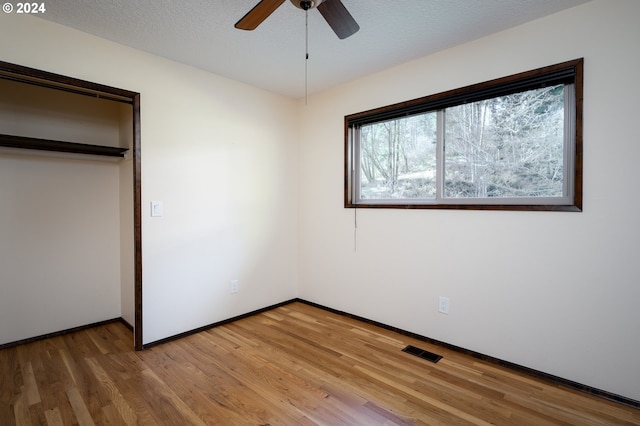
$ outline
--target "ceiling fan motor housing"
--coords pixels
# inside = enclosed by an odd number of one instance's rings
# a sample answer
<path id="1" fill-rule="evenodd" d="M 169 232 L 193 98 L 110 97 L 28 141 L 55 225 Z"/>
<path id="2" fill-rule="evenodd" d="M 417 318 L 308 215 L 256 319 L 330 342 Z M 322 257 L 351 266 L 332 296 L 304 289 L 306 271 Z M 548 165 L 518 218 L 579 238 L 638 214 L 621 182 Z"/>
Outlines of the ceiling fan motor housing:
<path id="1" fill-rule="evenodd" d="M 307 11 L 310 9 L 317 9 L 327 23 L 339 38 L 342 39 L 349 37 L 358 31 L 360 27 L 345 7 L 341 0 L 290 0 L 293 5 L 298 8 Z M 255 6 L 236 23 L 235 27 L 242 30 L 254 30 L 277 9 L 283 4 L 285 0 L 260 0 L 256 6 Z"/>
<path id="2" fill-rule="evenodd" d="M 326 0 L 290 0 L 292 4 L 297 7 L 304 10 L 307 10 L 315 8 L 319 5 Z"/>

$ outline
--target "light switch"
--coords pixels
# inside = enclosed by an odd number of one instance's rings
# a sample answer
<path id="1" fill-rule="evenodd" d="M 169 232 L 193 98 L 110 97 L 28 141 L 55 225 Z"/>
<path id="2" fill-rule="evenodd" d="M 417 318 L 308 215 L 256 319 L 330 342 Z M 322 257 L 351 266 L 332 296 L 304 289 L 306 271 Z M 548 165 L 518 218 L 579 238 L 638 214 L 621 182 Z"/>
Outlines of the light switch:
<path id="1" fill-rule="evenodd" d="M 163 203 L 160 201 L 152 201 L 151 204 L 151 216 L 154 217 L 162 217 L 163 215 Z"/>

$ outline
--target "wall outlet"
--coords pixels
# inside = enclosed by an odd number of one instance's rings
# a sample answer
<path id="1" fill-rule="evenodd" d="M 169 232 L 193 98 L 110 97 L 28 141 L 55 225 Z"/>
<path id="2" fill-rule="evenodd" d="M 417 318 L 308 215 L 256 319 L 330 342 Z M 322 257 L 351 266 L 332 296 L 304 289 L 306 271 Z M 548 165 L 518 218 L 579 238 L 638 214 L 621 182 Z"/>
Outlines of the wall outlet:
<path id="1" fill-rule="evenodd" d="M 239 289 L 238 280 L 232 280 L 230 284 L 230 293 L 238 293 Z"/>
<path id="2" fill-rule="evenodd" d="M 440 313 L 447 314 L 449 313 L 449 298 L 441 296 L 439 298 L 438 310 Z"/>

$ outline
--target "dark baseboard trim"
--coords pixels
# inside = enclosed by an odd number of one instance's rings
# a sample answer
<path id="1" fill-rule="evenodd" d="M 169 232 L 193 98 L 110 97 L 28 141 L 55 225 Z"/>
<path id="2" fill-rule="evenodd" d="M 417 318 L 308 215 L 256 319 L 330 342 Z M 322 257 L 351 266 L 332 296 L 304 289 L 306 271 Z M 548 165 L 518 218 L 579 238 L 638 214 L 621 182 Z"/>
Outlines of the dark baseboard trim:
<path id="1" fill-rule="evenodd" d="M 637 409 L 640 409 L 640 401 L 629 398 L 596 388 L 595 388 L 566 379 L 493 357 L 421 335 L 384 324 L 373 320 L 348 313 L 324 306 L 316 303 L 301 299 L 295 299 L 295 301 L 333 313 L 354 319 L 392 331 L 435 345 L 482 360 L 489 363 L 498 365 L 551 383 L 594 396 Z"/>
<path id="2" fill-rule="evenodd" d="M 204 331 L 206 331 L 212 328 L 226 324 L 245 318 L 264 312 L 289 304 L 298 301 L 298 299 L 293 299 L 285 301 L 267 307 L 256 310 L 237 316 L 223 320 L 207 325 L 172 336 L 148 343 L 143 345 L 144 350 L 169 342 L 173 341 Z"/>
<path id="3" fill-rule="evenodd" d="M 120 316 L 119 321 L 124 325 L 132 332 L 134 331 L 134 326 L 125 320 L 125 319 L 121 317 Z"/>
<path id="4" fill-rule="evenodd" d="M 363 317 L 335 309 L 299 298 L 295 298 L 290 300 L 282 302 L 182 333 L 143 345 L 143 349 L 147 349 L 213 328 L 296 302 L 301 303 L 336 314 L 344 316 L 388 330 L 438 346 L 482 360 L 486 362 L 514 370 L 545 381 L 636 409 L 640 409 L 640 401 L 629 398 L 563 378 L 490 356 L 411 332 Z M 4 344 L 0 344 L 0 350 L 14 347 L 91 328 L 116 322 L 120 322 L 132 331 L 134 327 L 121 317 L 108 320 L 102 321 L 73 328 Z"/>
<path id="5" fill-rule="evenodd" d="M 50 333 L 45 334 L 29 338 L 7 343 L 3 344 L 0 344 L 0 350 L 5 349 L 12 348 L 18 346 L 35 342 L 76 332 L 100 326 L 109 324 L 115 322 L 121 322 L 130 327 L 131 327 L 122 317 L 106 320 L 97 322 L 72 328 Z"/>

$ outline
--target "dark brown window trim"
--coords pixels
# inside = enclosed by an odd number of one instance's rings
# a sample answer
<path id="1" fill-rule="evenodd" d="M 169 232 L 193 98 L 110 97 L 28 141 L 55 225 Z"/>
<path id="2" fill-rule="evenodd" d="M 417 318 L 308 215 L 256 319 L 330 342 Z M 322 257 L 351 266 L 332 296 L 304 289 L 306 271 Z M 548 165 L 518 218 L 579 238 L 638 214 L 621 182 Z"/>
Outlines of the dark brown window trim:
<path id="1" fill-rule="evenodd" d="M 438 209 L 481 210 L 551 211 L 564 211 L 577 212 L 582 211 L 583 141 L 583 72 L 584 58 L 573 60 L 460 88 L 345 116 L 344 121 L 344 208 Z M 494 96 L 502 96 L 551 84 L 565 83 L 573 82 L 575 90 L 575 142 L 573 188 L 573 198 L 570 204 L 457 204 L 435 203 L 356 203 L 353 199 L 353 191 L 351 185 L 351 152 L 350 129 L 360 125 L 453 106 L 488 98 Z"/>

